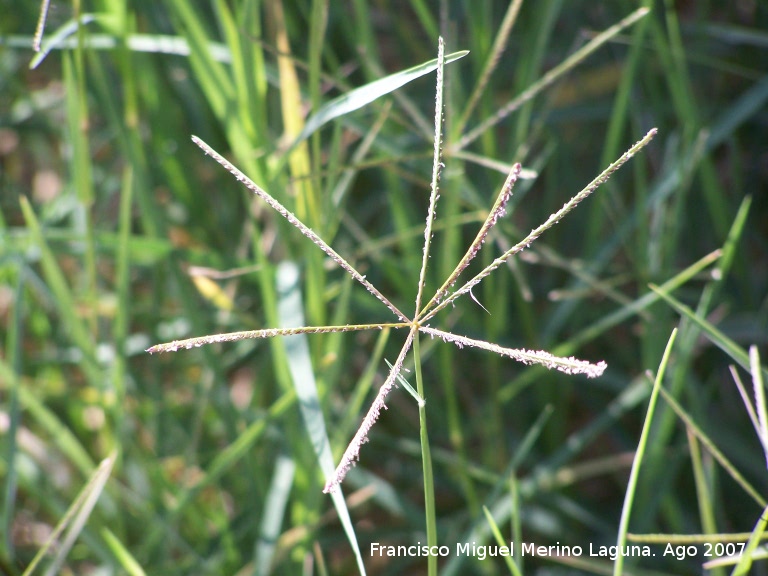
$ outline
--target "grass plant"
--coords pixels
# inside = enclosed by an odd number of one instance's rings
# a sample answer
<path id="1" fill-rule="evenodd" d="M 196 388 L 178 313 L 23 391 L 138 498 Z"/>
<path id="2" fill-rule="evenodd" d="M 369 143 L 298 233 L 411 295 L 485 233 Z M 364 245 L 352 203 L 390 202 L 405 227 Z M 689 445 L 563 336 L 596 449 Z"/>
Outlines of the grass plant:
<path id="1" fill-rule="evenodd" d="M 152 3 L 24 3 L 4 11 L 0 31 L 0 572 L 11 574 L 691 574 L 759 574 L 765 563 L 766 369 L 765 115 L 768 81 L 763 68 L 767 15 L 760 3 L 685 6 L 668 1 L 568 2 L 351 2 L 303 1 L 194 3 L 163 0 Z M 457 553 L 457 546 L 502 546 L 512 541 L 586 552 L 482 559 L 478 553 Z M 412 546 L 448 546 L 448 557 L 376 555 L 370 546 Z M 588 556 L 589 547 L 649 546 L 655 557 Z M 680 558 L 666 548 L 695 551 Z"/>

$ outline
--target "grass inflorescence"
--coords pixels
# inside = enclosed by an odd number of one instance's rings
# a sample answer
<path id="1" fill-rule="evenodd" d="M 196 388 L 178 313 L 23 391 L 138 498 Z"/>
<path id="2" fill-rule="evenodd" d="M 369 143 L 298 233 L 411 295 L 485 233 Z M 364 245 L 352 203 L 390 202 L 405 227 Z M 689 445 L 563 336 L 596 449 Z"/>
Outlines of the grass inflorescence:
<path id="1" fill-rule="evenodd" d="M 161 0 L 153 3 L 19 3 L 0 19 L 0 572 L 10 574 L 486 574 L 585 573 L 746 574 L 759 571 L 768 519 L 764 485 L 768 438 L 765 386 L 765 136 L 765 12 L 760 2 L 682 4 L 669 1 L 553 2 L 190 2 Z M 459 546 L 506 546 L 511 541 L 569 549 L 569 555 L 481 558 Z M 391 557 L 370 550 L 417 544 L 448 547 L 448 557 Z M 573 549 L 623 549 L 648 549 L 652 556 L 586 557 Z M 718 558 L 664 554 L 668 547 L 720 551 Z"/>

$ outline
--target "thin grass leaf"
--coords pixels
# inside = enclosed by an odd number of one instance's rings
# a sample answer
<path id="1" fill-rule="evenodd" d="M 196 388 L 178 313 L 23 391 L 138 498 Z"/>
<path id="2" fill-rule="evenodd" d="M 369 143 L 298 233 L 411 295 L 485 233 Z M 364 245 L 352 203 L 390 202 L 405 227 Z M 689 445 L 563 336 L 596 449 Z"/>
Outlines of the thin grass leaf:
<path id="1" fill-rule="evenodd" d="M 326 481 L 326 487 L 335 481 L 334 462 L 313 370 L 306 336 L 301 333 L 284 338 L 284 345 L 291 377 L 299 402 L 299 407 L 313 448 Z M 299 270 L 294 262 L 283 261 L 278 267 L 276 279 L 277 291 L 280 295 L 278 303 L 278 318 L 281 325 L 288 327 L 303 323 L 304 319 L 302 300 L 298 284 Z M 356 558 L 358 569 L 364 576 L 365 569 L 354 528 L 345 499 L 340 490 L 334 489 L 331 497 L 342 525 Z"/>
<path id="2" fill-rule="evenodd" d="M 758 546 L 765 532 L 768 525 L 768 506 L 763 510 L 752 532 L 745 548 L 743 552 L 738 559 L 738 563 L 732 572 L 732 576 L 744 576 L 750 573 L 753 560 L 760 559 L 765 559 L 768 555 L 767 550 L 762 550 L 762 554 L 757 554 L 758 550 Z"/>
<path id="3" fill-rule="evenodd" d="M 705 319 L 696 314 L 687 306 L 683 304 L 669 294 L 668 292 L 653 284 L 649 284 L 649 288 L 652 290 L 682 315 L 692 320 L 703 329 L 706 336 L 710 341 L 736 361 L 746 370 L 751 370 L 750 362 L 748 353 L 734 341 L 728 337 Z M 768 378 L 768 369 L 760 368 L 764 377 Z"/>
<path id="4" fill-rule="evenodd" d="M 411 385 L 405 378 L 402 373 L 398 373 L 397 378 L 398 383 L 403 386 L 406 390 L 416 401 L 418 406 L 422 406 L 426 403 L 424 398 Z M 391 371 L 393 368 L 392 364 L 387 360 L 384 360 Z"/>
<path id="5" fill-rule="evenodd" d="M 307 121 L 302 132 L 291 145 L 291 149 L 331 120 L 361 108 L 366 105 L 414 80 L 431 72 L 437 68 L 438 60 L 434 59 L 400 72 L 390 75 L 353 90 L 328 102 L 315 112 Z M 444 60 L 445 64 L 453 62 L 465 56 L 469 52 L 465 50 L 456 52 L 446 56 Z"/>
<path id="6" fill-rule="evenodd" d="M 766 398 L 759 353 L 758 348 L 752 344 L 749 350 L 750 370 L 751 372 L 759 425 L 758 436 L 763 446 L 768 446 L 768 411 L 766 407 Z M 767 465 L 768 463 L 768 450 L 766 453 Z"/>
<path id="7" fill-rule="evenodd" d="M 655 410 L 660 388 L 664 378 L 671 353 L 677 334 L 677 329 L 674 329 L 671 334 L 660 363 L 655 379 L 641 433 L 628 481 L 618 530 L 617 545 L 620 551 L 626 544 L 629 521 L 638 481 L 641 464 L 646 451 L 647 443 Z M 623 568 L 623 556 L 619 554 L 614 563 L 614 576 L 621 576 Z"/>
<path id="8" fill-rule="evenodd" d="M 114 556 L 118 560 L 119 564 L 129 576 L 146 576 L 146 573 L 139 563 L 126 547 L 109 528 L 105 527 L 100 530 L 101 535 Z"/>
<path id="9" fill-rule="evenodd" d="M 717 533 L 717 524 L 715 518 L 715 512 L 712 506 L 715 504 L 710 486 L 711 483 L 706 472 L 699 443 L 693 433 L 690 429 L 686 429 L 686 438 L 688 445 L 688 451 L 691 462 L 698 509 L 699 520 L 702 531 L 709 534 L 713 534 Z"/>
<path id="10" fill-rule="evenodd" d="M 522 0 L 513 0 L 509 5 L 500 25 L 480 76 L 459 119 L 453 127 L 453 134 L 461 134 L 464 128 L 481 97 L 484 93 L 489 80 L 493 72 L 496 68 L 505 49 L 522 5 Z"/>
<path id="11" fill-rule="evenodd" d="M 511 164 L 478 154 L 466 151 L 449 150 L 450 157 L 467 161 L 500 173 L 507 175 L 513 170 L 514 164 Z M 518 178 L 522 180 L 534 180 L 540 175 L 538 170 L 527 168 L 521 168 Z"/>
<path id="12" fill-rule="evenodd" d="M 66 531 L 65 537 L 56 547 L 53 559 L 45 572 L 45 576 L 52 576 L 58 573 L 75 541 L 82 531 L 111 473 L 117 454 L 113 453 L 101 462 L 70 506 L 55 529 L 51 533 L 45 544 L 37 553 L 24 572 L 24 576 L 31 575 L 41 560 L 58 541 L 61 534 Z"/>
<path id="13" fill-rule="evenodd" d="M 716 446 L 702 430 L 698 427 L 693 419 L 667 391 L 662 387 L 660 391 L 662 395 L 678 416 L 685 424 L 707 448 L 710 453 L 723 467 L 726 471 L 759 506 L 765 507 L 767 503 L 763 497 L 743 476 L 738 470 L 725 456 Z"/>
<path id="14" fill-rule="evenodd" d="M 492 515 L 486 506 L 483 506 L 483 512 L 494 539 L 498 547 L 509 547 L 509 542 L 505 539 L 500 530 Z M 508 552 L 507 554 L 502 554 L 503 557 L 509 572 L 515 576 L 523 576 L 513 559 L 513 554 Z"/>
<path id="15" fill-rule="evenodd" d="M 576 66 L 609 40 L 648 14 L 650 10 L 643 6 L 595 37 L 588 43 L 545 74 L 527 89 L 485 121 L 461 138 L 453 148 L 460 150 L 465 148 L 481 136 L 489 129 L 497 124 L 556 81 L 559 78 Z"/>
<path id="16" fill-rule="evenodd" d="M 767 458 L 768 460 L 768 443 L 765 438 L 762 437 L 761 426 L 756 412 L 752 404 L 752 402 L 740 377 L 735 366 L 730 365 L 729 368 L 733 379 L 742 399 L 744 405 L 756 434 L 760 440 Z"/>
<path id="17" fill-rule="evenodd" d="M 254 554 L 254 574 L 258 576 L 269 574 L 277 543 L 285 517 L 285 510 L 294 479 L 296 464 L 291 458 L 281 454 L 276 461 L 270 485 L 265 498 L 266 503 L 261 520 L 258 539 L 256 543 Z"/>

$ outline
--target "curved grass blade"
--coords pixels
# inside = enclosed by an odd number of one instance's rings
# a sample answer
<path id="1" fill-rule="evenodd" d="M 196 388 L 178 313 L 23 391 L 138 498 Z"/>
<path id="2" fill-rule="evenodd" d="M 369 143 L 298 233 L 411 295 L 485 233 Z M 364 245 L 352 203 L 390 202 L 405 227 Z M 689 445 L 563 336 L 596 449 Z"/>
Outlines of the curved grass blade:
<path id="1" fill-rule="evenodd" d="M 77 31 L 80 26 L 84 26 L 104 17 L 103 16 L 92 14 L 82 14 L 78 20 L 70 20 L 58 29 L 49 39 L 44 42 L 38 48 L 35 55 L 30 62 L 29 69 L 35 69 L 44 60 L 51 51 L 58 48 L 70 38 Z M 77 43 L 74 39 L 70 47 L 74 47 Z"/>
<path id="2" fill-rule="evenodd" d="M 641 464 L 646 451 L 646 447 L 651 428 L 651 424 L 655 409 L 660 388 L 677 334 L 677 329 L 674 329 L 669 339 L 656 376 L 648 406 L 640 438 L 631 470 L 620 520 L 617 543 L 620 551 L 627 542 L 627 531 Z M 614 564 L 614 576 L 621 576 L 623 567 L 623 555 L 618 555 Z"/>
<path id="3" fill-rule="evenodd" d="M 306 336 L 302 334 L 285 337 L 284 344 L 289 363 L 289 368 L 298 399 L 301 413 L 314 451 L 327 482 L 332 483 L 334 476 L 334 462 L 310 357 Z M 278 315 L 280 324 L 286 327 L 300 325 L 304 320 L 302 301 L 298 286 L 299 274 L 298 268 L 294 262 L 282 262 L 277 269 L 277 286 L 280 297 L 278 304 Z M 365 576 L 365 569 L 352 522 L 343 494 L 337 488 L 331 495 L 333 503 L 356 558 L 359 572 Z"/>
<path id="4" fill-rule="evenodd" d="M 285 510 L 293 483 L 296 466 L 295 462 L 281 453 L 276 462 L 272 479 L 267 495 L 265 508 L 262 514 L 259 537 L 255 547 L 254 559 L 255 575 L 269 574 L 277 543 L 284 520 Z"/>
<path id="5" fill-rule="evenodd" d="M 40 549 L 25 571 L 24 576 L 32 574 L 40 561 L 57 542 L 60 535 L 67 530 L 64 540 L 58 543 L 53 561 L 44 574 L 51 575 L 58 573 L 75 541 L 83 529 L 109 478 L 116 459 L 118 455 L 114 452 L 101 462 L 65 514 L 54 531 L 50 535 L 44 546 Z"/>
<path id="6" fill-rule="evenodd" d="M 361 108 L 366 105 L 414 80 L 435 70 L 438 65 L 438 58 L 429 61 L 408 69 L 385 77 L 360 87 L 338 97 L 322 106 L 307 121 L 303 130 L 292 144 L 292 148 L 307 138 L 325 124 L 338 117 Z M 457 60 L 469 53 L 465 50 L 446 55 L 443 63 L 447 64 Z"/>
<path id="7" fill-rule="evenodd" d="M 707 320 L 696 313 L 688 307 L 670 295 L 669 292 L 654 284 L 649 284 L 650 289 L 665 301 L 681 315 L 688 318 L 700 327 L 703 331 L 706 338 L 728 355 L 747 371 L 752 371 L 748 352 Z M 768 369 L 762 368 L 763 377 L 768 379 Z"/>

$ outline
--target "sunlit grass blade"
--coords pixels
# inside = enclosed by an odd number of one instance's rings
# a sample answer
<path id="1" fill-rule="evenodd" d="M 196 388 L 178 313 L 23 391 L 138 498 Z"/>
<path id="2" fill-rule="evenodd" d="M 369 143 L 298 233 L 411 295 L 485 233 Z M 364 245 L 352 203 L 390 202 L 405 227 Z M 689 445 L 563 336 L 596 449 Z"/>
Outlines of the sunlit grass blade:
<path id="1" fill-rule="evenodd" d="M 308 119 L 303 130 L 291 146 L 294 146 L 308 137 L 331 120 L 361 108 L 366 105 L 414 80 L 435 70 L 438 65 L 438 60 L 434 59 L 411 68 L 385 77 L 355 89 L 332 100 L 321 107 Z M 456 61 L 466 55 L 468 51 L 459 51 L 445 56 L 444 64 Z"/>
<path id="2" fill-rule="evenodd" d="M 641 464 L 645 455 L 648 438 L 650 434 L 652 421 L 656 406 L 659 391 L 665 375 L 666 369 L 677 334 L 676 328 L 670 336 L 656 375 L 646 414 L 626 490 L 618 531 L 617 545 L 621 551 L 626 544 L 629 521 L 638 481 Z M 614 576 L 621 576 L 623 568 L 623 555 L 619 555 L 614 562 Z"/>
<path id="3" fill-rule="evenodd" d="M 265 499 L 266 503 L 261 519 L 258 539 L 255 546 L 254 557 L 254 574 L 269 574 L 276 547 L 285 518 L 285 510 L 290 492 L 293 485 L 296 468 L 296 463 L 288 457 L 282 454 L 277 457 L 272 476 L 272 480 Z"/>
<path id="4" fill-rule="evenodd" d="M 45 544 L 38 552 L 25 570 L 24 575 L 31 575 L 41 560 L 48 554 L 50 549 L 55 546 L 53 557 L 44 574 L 48 576 L 58 574 L 76 540 L 82 531 L 108 480 L 117 456 L 114 452 L 101 462 L 62 518 L 56 528 L 51 533 Z M 62 541 L 58 542 L 59 537 L 65 533 Z"/>
<path id="5" fill-rule="evenodd" d="M 537 95 L 585 59 L 602 45 L 641 18 L 648 14 L 649 9 L 644 7 L 635 11 L 594 38 L 588 43 L 545 74 L 537 81 L 517 97 L 504 106 L 493 115 L 467 134 L 463 136 L 453 148 L 460 149 L 465 148 L 483 134 Z"/>
<path id="6" fill-rule="evenodd" d="M 298 334 L 285 338 L 284 343 L 289 369 L 308 436 L 326 481 L 326 487 L 335 481 L 334 468 L 334 461 L 327 432 L 326 421 L 322 410 L 307 340 L 305 335 Z M 277 304 L 279 321 L 282 326 L 289 327 L 304 322 L 304 317 L 301 294 L 299 288 L 299 267 L 293 262 L 284 261 L 278 267 L 276 280 L 278 293 L 280 298 Z M 340 490 L 334 489 L 332 495 L 332 500 L 349 542 L 355 555 L 359 572 L 365 575 L 365 568 L 355 532 L 344 497 Z"/>

